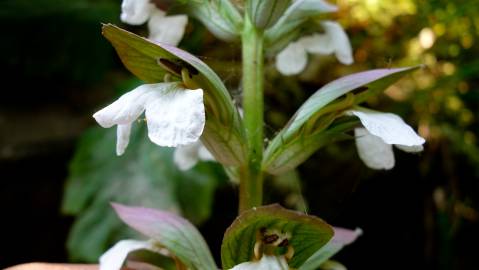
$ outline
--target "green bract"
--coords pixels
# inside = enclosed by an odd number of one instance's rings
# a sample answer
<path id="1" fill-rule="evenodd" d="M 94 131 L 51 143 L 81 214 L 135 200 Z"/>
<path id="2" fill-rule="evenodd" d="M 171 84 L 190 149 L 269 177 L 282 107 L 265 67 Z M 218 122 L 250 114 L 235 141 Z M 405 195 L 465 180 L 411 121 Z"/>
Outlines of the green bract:
<path id="1" fill-rule="evenodd" d="M 280 17 L 281 17 L 292 1 L 290 0 L 251 0 L 247 2 L 247 10 L 250 17 L 254 25 L 259 28 L 262 29 L 268 28 L 276 23 Z"/>
<path id="2" fill-rule="evenodd" d="M 370 95 L 375 95 L 384 90 L 404 75 L 418 68 L 419 67 L 406 67 L 408 68 L 384 69 L 380 69 L 362 72 L 346 76 L 329 83 L 320 89 L 307 100 L 298 110 L 289 122 L 271 142 L 266 149 L 263 160 L 263 168 L 268 172 L 274 174 L 281 173 L 294 168 L 300 164 L 321 147 L 335 139 L 342 139 L 341 134 L 355 127 L 356 121 L 351 121 L 343 122 L 330 126 L 338 117 L 342 116 L 343 112 L 355 105 L 366 100 Z M 332 102 L 346 94 L 349 94 L 345 98 L 334 103 Z M 363 91 L 355 95 L 350 92 L 356 91 Z"/>
<path id="3" fill-rule="evenodd" d="M 182 75 L 182 70 L 186 69 L 190 80 L 199 88 L 203 89 L 205 93 L 206 123 L 205 129 L 201 138 L 204 144 L 217 160 L 223 164 L 237 166 L 244 164 L 247 150 L 244 128 L 238 112 L 227 90 L 219 77 L 205 64 L 201 60 L 182 50 L 168 45 L 155 43 L 110 24 L 105 24 L 103 28 L 103 35 L 110 41 L 117 51 L 124 65 L 140 79 L 148 83 L 155 83 L 163 81 L 166 74 L 170 74 L 174 78 L 179 80 Z"/>
<path id="4" fill-rule="evenodd" d="M 188 221 L 178 216 L 166 211 L 157 210 L 149 208 L 137 207 L 130 207 L 117 204 L 112 205 L 121 219 L 128 225 L 144 235 L 154 240 L 167 249 L 185 265 L 190 269 L 195 270 L 217 269 L 217 268 L 210 251 L 204 239 L 195 227 Z"/>
<path id="5" fill-rule="evenodd" d="M 322 220 L 316 217 L 307 215 L 302 213 L 285 209 L 278 205 L 265 206 L 257 207 L 241 213 L 225 233 L 221 248 L 222 262 L 223 269 L 229 269 L 243 262 L 251 261 L 254 257 L 254 248 L 257 241 L 259 233 L 270 230 L 289 235 L 287 242 L 294 250 L 294 255 L 288 263 L 293 268 L 299 267 L 305 261 L 332 238 L 334 233 L 332 227 Z"/>
<path id="6" fill-rule="evenodd" d="M 198 1 L 192 1 L 185 6 L 184 8 L 186 12 L 202 22 L 208 29 L 211 32 L 217 37 L 223 40 L 228 41 L 237 40 L 241 32 L 243 22 L 243 18 L 234 5 L 228 0 L 200 0 Z"/>

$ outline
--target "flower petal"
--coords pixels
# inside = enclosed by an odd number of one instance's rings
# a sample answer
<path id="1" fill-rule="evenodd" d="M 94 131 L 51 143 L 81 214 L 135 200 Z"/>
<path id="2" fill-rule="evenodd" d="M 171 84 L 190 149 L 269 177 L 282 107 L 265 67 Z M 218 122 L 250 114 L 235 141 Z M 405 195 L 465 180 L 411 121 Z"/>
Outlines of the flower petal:
<path id="1" fill-rule="evenodd" d="M 121 124 L 117 126 L 117 137 L 116 152 L 118 156 L 122 156 L 125 151 L 125 150 L 129 143 L 129 139 L 131 131 L 131 124 Z"/>
<path id="2" fill-rule="evenodd" d="M 272 256 L 267 255 L 263 255 L 260 261 L 254 262 L 245 262 L 235 266 L 230 270 L 286 270 L 290 269 L 284 257 Z"/>
<path id="3" fill-rule="evenodd" d="M 192 90 L 180 89 L 176 86 L 173 88 L 159 89 L 151 99 L 146 106 L 146 115 L 148 130 L 148 134 L 151 141 L 158 145 L 163 146 L 173 147 L 190 144 L 197 141 L 202 134 L 205 124 L 205 110 L 203 100 L 203 89 Z"/>
<path id="4" fill-rule="evenodd" d="M 181 170 L 188 170 L 195 166 L 197 163 L 199 158 L 198 155 L 199 146 L 199 142 L 196 142 L 191 144 L 183 146 L 180 146 L 175 149 L 174 156 L 174 162 L 178 167 Z"/>
<path id="5" fill-rule="evenodd" d="M 385 113 L 363 108 L 356 108 L 347 112 L 358 117 L 365 128 L 372 134 L 381 138 L 386 144 L 395 144 L 407 146 L 418 146 L 424 144 L 425 140 L 421 137 L 397 115 L 390 113 Z"/>
<path id="6" fill-rule="evenodd" d="M 97 112 L 93 116 L 98 123 L 104 128 L 108 128 L 116 124 L 129 124 L 139 117 L 145 109 L 145 104 L 150 93 L 154 92 L 159 87 L 164 87 L 163 84 L 146 84 L 140 86 L 129 92 L 123 95 L 117 100 L 108 106 Z"/>
<path id="7" fill-rule="evenodd" d="M 292 42 L 276 56 L 276 67 L 281 74 L 286 75 L 293 75 L 298 74 L 303 71 L 306 66 L 307 62 L 307 54 L 304 48 L 302 43 L 298 42 Z"/>
<path id="8" fill-rule="evenodd" d="M 384 142 L 381 138 L 371 134 L 366 129 L 362 128 L 356 128 L 355 131 L 356 143 L 358 154 L 360 158 L 369 168 L 379 170 L 383 169 L 388 170 L 394 168 L 395 160 L 392 145 Z"/>
<path id="9" fill-rule="evenodd" d="M 336 58 L 342 63 L 348 65 L 353 63 L 354 61 L 352 54 L 352 50 L 350 42 L 348 37 L 346 33 L 339 23 L 331 21 L 325 21 L 321 22 L 326 34 L 330 37 L 332 45 L 334 49 Z"/>
<path id="10" fill-rule="evenodd" d="M 409 146 L 401 145 L 397 144 L 396 147 L 401 150 L 410 153 L 415 153 L 422 152 L 424 149 L 423 145 L 419 145 Z"/>
<path id="11" fill-rule="evenodd" d="M 99 270 L 117 270 L 121 269 L 123 264 L 127 257 L 129 253 L 138 250 L 146 249 L 154 252 L 161 253 L 161 249 L 155 246 L 154 242 L 150 241 L 126 240 L 122 240 L 117 243 L 101 256 L 99 261 L 100 265 Z"/>
<path id="12" fill-rule="evenodd" d="M 146 22 L 148 19 L 152 10 L 155 10 L 156 8 L 154 4 L 150 3 L 150 0 L 123 0 L 121 6 L 122 12 L 120 17 L 122 21 L 128 24 L 135 25 L 140 25 Z"/>
<path id="13" fill-rule="evenodd" d="M 303 46 L 307 52 L 315 54 L 325 54 L 325 55 L 333 53 L 335 48 L 330 35 L 329 35 L 325 33 L 323 34 L 315 34 L 308 36 L 303 37 L 297 42 L 299 42 L 304 45 Z"/>
<path id="14" fill-rule="evenodd" d="M 200 146 L 198 150 L 198 155 L 200 160 L 205 161 L 216 161 L 216 160 L 209 150 L 201 143 L 200 142 Z"/>
<path id="15" fill-rule="evenodd" d="M 157 42 L 164 43 L 170 45 L 177 46 L 183 37 L 188 20 L 188 16 L 184 15 L 166 16 L 164 11 L 156 9 L 152 12 L 149 22 L 148 20 L 149 35 L 149 39 Z"/>

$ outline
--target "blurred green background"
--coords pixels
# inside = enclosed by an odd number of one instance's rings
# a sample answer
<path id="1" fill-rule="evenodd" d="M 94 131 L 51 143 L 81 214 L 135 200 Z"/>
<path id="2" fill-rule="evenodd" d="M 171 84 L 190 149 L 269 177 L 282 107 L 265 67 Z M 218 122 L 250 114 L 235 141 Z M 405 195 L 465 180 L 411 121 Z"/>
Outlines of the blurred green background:
<path id="1" fill-rule="evenodd" d="M 334 16 L 346 29 L 353 44 L 355 64 L 343 67 L 332 57 L 311 57 L 307 70 L 300 76 L 282 78 L 274 67 L 274 59 L 267 59 L 266 80 L 266 131 L 270 136 L 279 130 L 305 99 L 325 83 L 343 75 L 368 69 L 423 64 L 427 66 L 389 88 L 385 94 L 368 102 L 371 107 L 400 114 L 428 141 L 421 156 L 396 152 L 397 163 L 394 170 L 376 172 L 366 168 L 358 159 L 353 141 L 332 145 L 317 153 L 295 172 L 276 179 L 267 179 L 266 202 L 276 202 L 321 217 L 332 224 L 351 228 L 360 227 L 366 232 L 357 242 L 340 253 L 336 259 L 353 269 L 479 269 L 476 245 L 479 241 L 479 118 L 479 1 L 413 0 L 390 1 L 370 0 L 337 0 L 341 10 Z M 2 214 L 2 244 L 0 248 L 0 267 L 31 261 L 75 262 L 94 262 L 99 254 L 118 239 L 135 236 L 115 218 L 107 202 L 114 201 L 164 208 L 183 214 L 198 225 L 211 245 L 214 255 L 218 255 L 223 231 L 235 217 L 238 193 L 235 185 L 229 182 L 219 166 L 213 163 L 200 164 L 183 175 L 171 162 L 172 150 L 155 147 L 147 140 L 143 129 L 137 130 L 125 155 L 118 159 L 114 153 L 114 130 L 99 129 L 90 115 L 123 92 L 141 83 L 125 70 L 112 48 L 100 33 L 101 22 L 119 23 L 120 0 L 5 0 L 0 3 L 0 24 L 2 28 L 2 97 L 0 101 L 0 207 Z M 198 56 L 220 74 L 239 103 L 240 51 L 238 44 L 225 44 L 215 39 L 197 21 L 191 20 L 186 35 L 180 46 Z M 146 28 L 121 25 L 132 31 L 145 35 Z"/>

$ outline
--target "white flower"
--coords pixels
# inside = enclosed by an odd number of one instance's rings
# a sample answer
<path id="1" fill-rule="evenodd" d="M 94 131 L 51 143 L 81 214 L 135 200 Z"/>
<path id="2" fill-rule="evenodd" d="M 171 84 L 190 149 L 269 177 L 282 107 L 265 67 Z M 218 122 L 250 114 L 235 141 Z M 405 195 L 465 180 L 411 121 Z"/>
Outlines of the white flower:
<path id="1" fill-rule="evenodd" d="M 315 34 L 301 38 L 295 42 L 291 43 L 276 56 L 276 66 L 279 72 L 285 75 L 293 75 L 298 74 L 303 71 L 307 64 L 308 53 L 315 54 L 328 55 L 334 53 L 336 57 L 341 63 L 349 65 L 353 63 L 352 48 L 347 35 L 339 23 L 331 21 L 324 21 L 320 23 L 324 29 L 324 33 L 320 34 Z"/>
<path id="2" fill-rule="evenodd" d="M 393 145 L 402 150 L 408 152 L 419 152 L 423 150 L 423 146 L 425 139 L 421 137 L 397 115 L 390 113 L 384 113 L 362 108 L 356 108 L 347 112 L 347 114 L 357 116 L 360 120 L 364 128 L 355 128 L 356 144 L 359 156 L 364 163 L 369 167 L 373 169 L 393 169 L 395 162 L 392 146 Z"/>
<path id="3" fill-rule="evenodd" d="M 245 262 L 238 265 L 229 270 L 286 270 L 290 269 L 286 260 L 283 256 L 277 256 L 263 255 L 261 259 L 261 260 L 254 262 Z"/>
<path id="4" fill-rule="evenodd" d="M 101 256 L 99 260 L 99 270 L 120 270 L 128 256 L 131 252 L 139 250 L 147 250 L 164 255 L 168 255 L 166 250 L 159 247 L 152 241 L 125 240 L 122 240 L 117 243 Z"/>
<path id="5" fill-rule="evenodd" d="M 123 9 L 120 17 L 123 22 L 133 25 L 141 25 L 148 21 L 149 35 L 149 39 L 158 42 L 164 43 L 175 46 L 180 42 L 184 34 L 188 19 L 186 15 L 182 15 L 166 16 L 166 13 L 162 10 L 158 9 L 150 0 L 123 0 L 121 7 Z"/>
<path id="6" fill-rule="evenodd" d="M 174 147 L 191 144 L 197 142 L 203 131 L 205 123 L 205 110 L 203 100 L 203 89 L 191 90 L 182 88 L 179 83 L 159 83 L 157 84 L 148 84 L 142 85 L 131 91 L 123 95 L 116 101 L 94 114 L 93 116 L 102 127 L 107 128 L 117 125 L 117 155 L 122 155 L 127 147 L 132 123 L 145 111 L 146 120 L 148 129 L 148 135 L 151 141 L 160 146 Z"/>
<path id="7" fill-rule="evenodd" d="M 176 148 L 174 154 L 174 161 L 180 170 L 188 170 L 195 166 L 198 161 L 213 161 L 215 160 L 213 156 L 201 142 L 202 141 L 198 141 L 189 145 L 181 146 Z"/>

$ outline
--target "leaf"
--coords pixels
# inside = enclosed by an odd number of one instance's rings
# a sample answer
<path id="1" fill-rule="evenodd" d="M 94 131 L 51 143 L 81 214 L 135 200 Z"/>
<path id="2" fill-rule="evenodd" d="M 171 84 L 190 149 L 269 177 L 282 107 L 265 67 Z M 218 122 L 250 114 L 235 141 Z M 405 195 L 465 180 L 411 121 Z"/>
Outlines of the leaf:
<path id="1" fill-rule="evenodd" d="M 389 69 L 378 69 L 349 75 L 329 83 L 321 88 L 314 94 L 301 106 L 288 123 L 276 136 L 268 146 L 265 152 L 263 160 L 263 166 L 267 172 L 274 174 L 282 173 L 296 167 L 303 162 L 316 151 L 321 147 L 332 141 L 335 136 L 339 136 L 343 133 L 354 127 L 354 121 L 349 125 L 338 126 L 334 129 L 329 128 L 332 123 L 335 123 L 336 118 L 342 116 L 343 111 L 363 102 L 370 96 L 375 95 L 384 90 L 403 76 L 420 67 L 412 67 Z M 355 95 L 351 94 L 343 100 L 333 103 L 338 98 L 355 90 L 364 90 L 364 92 Z"/>
<path id="2" fill-rule="evenodd" d="M 204 239 L 195 227 L 188 221 L 170 212 L 158 210 L 150 208 L 125 206 L 120 204 L 112 204 L 120 218 L 128 225 L 146 236 L 157 241 L 168 250 L 190 269 L 217 269 L 209 249 Z"/>
<path id="3" fill-rule="evenodd" d="M 247 154 L 245 132 L 241 118 L 226 88 L 216 73 L 200 60 L 187 52 L 172 46 L 153 42 L 110 24 L 105 24 L 102 29 L 104 36 L 112 43 L 126 68 L 139 78 L 148 83 L 162 82 L 167 71 L 163 66 L 168 65 L 178 69 L 186 68 L 190 71 L 191 79 L 197 85 L 204 90 L 207 119 L 205 130 L 202 137 L 203 143 L 219 162 L 226 165 L 239 166 L 245 162 Z M 164 63 L 162 66 L 158 62 Z"/>
<path id="4" fill-rule="evenodd" d="M 340 228 L 334 228 L 334 236 L 329 243 L 314 253 L 298 270 L 315 270 L 337 253 L 345 246 L 350 244 L 356 240 L 362 233 L 361 229 L 351 230 Z"/>
<path id="5" fill-rule="evenodd" d="M 249 16 L 256 27 L 262 29 L 268 28 L 275 24 L 292 2 L 291 0 L 251 0 L 247 2 L 249 3 L 247 11 Z"/>
<path id="6" fill-rule="evenodd" d="M 316 251 L 327 243 L 333 235 L 333 231 L 332 227 L 322 220 L 316 217 L 307 215 L 302 213 L 285 209 L 276 204 L 272 205 L 259 207 L 243 212 L 226 231 L 221 247 L 222 263 L 223 269 L 229 269 L 241 263 L 252 260 L 254 252 L 254 248 L 258 233 L 264 229 L 273 229 L 286 233 L 290 233 L 289 243 L 294 249 L 294 255 L 289 262 L 289 265 L 294 268 L 298 267 Z"/>
<path id="7" fill-rule="evenodd" d="M 178 170 L 173 162 L 173 149 L 158 147 L 147 140 L 144 126 L 139 127 L 135 125 L 132 130 L 129 147 L 123 156 L 117 157 L 114 152 L 116 137 L 115 129 L 94 128 L 87 131 L 81 139 L 74 157 L 70 164 L 70 171 L 65 190 L 62 208 L 63 213 L 77 216 L 68 239 L 68 247 L 72 259 L 92 262 L 97 260 L 110 244 L 123 238 L 131 238 L 137 235 L 125 229 L 112 212 L 108 202 L 112 201 L 165 209 L 183 214 L 197 224 L 203 222 L 210 216 L 213 199 L 213 194 L 217 187 L 225 177 L 219 165 L 210 162 L 206 163 L 200 163 L 191 170 L 184 172 Z"/>

